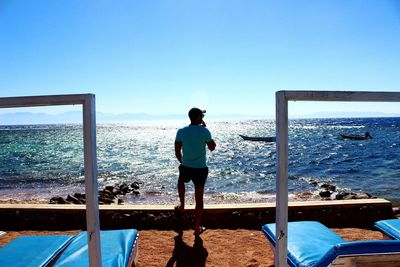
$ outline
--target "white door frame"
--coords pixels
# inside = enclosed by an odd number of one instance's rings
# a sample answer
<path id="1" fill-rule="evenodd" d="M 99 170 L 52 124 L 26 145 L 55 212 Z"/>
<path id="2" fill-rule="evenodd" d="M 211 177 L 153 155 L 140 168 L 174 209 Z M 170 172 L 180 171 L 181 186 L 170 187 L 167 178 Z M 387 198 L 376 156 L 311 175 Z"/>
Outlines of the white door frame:
<path id="1" fill-rule="evenodd" d="M 89 262 L 91 267 L 101 267 L 102 263 L 101 259 L 100 238 L 100 230 L 97 181 L 97 167 L 96 144 L 96 127 L 95 94 L 75 94 L 73 95 L 58 95 L 36 96 L 10 97 L 0 98 L 0 108 L 32 107 L 43 106 L 66 105 L 74 105 L 79 104 L 83 106 L 83 125 L 84 147 L 84 162 L 85 182 L 86 204 L 86 216 L 89 256 Z"/>
<path id="2" fill-rule="evenodd" d="M 400 92 L 376 92 L 354 91 L 284 91 L 276 91 L 276 149 L 277 153 L 276 186 L 276 236 L 277 240 L 275 250 L 275 266 L 280 267 L 287 266 L 287 241 L 288 235 L 287 231 L 288 217 L 288 101 L 341 101 L 346 102 L 350 101 L 359 102 L 400 102 Z"/>

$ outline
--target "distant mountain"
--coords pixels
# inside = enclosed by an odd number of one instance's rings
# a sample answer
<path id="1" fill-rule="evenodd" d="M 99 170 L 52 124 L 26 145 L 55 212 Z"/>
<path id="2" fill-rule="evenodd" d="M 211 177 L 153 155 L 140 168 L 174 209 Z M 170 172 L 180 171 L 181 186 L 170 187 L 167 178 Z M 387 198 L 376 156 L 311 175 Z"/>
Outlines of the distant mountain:
<path id="1" fill-rule="evenodd" d="M 186 117 L 183 115 L 152 115 L 144 113 L 130 113 L 114 114 L 98 112 L 96 114 L 96 119 L 100 122 L 106 122 L 127 121 L 138 121 L 171 120 L 176 120 L 183 119 Z"/>
<path id="2" fill-rule="evenodd" d="M 82 123 L 82 112 L 78 111 L 71 111 L 58 114 L 37 113 L 29 112 L 21 112 L 0 114 L 0 125 L 12 125 L 35 124 L 75 123 Z M 96 112 L 96 122 L 116 122 L 139 121 L 177 120 L 187 120 L 187 114 L 152 115 L 143 113 L 130 113 L 116 114 Z M 372 113 L 364 112 L 360 113 L 354 112 L 337 112 L 331 113 L 323 112 L 295 117 L 298 118 L 331 118 L 354 117 L 400 117 L 400 114 L 378 113 Z M 274 115 L 250 115 L 238 114 L 208 115 L 207 113 L 207 120 L 255 120 L 266 119 L 270 120 L 275 118 Z"/>
<path id="3" fill-rule="evenodd" d="M 32 124 L 42 124 L 65 123 L 82 123 L 82 112 L 78 111 L 73 111 L 57 114 L 38 113 L 26 112 L 21 112 L 0 114 L 0 125 L 9 125 Z M 183 119 L 186 117 L 182 115 L 151 115 L 143 113 L 134 113 L 114 114 L 98 112 L 96 114 L 96 122 L 111 122 L 134 121 L 168 120 Z"/>
<path id="4" fill-rule="evenodd" d="M 300 116 L 300 118 L 357 118 L 362 117 L 360 118 L 373 117 L 400 117 L 400 114 L 393 113 L 375 112 L 316 112 L 318 113 L 313 113 L 306 115 Z"/>
<path id="5" fill-rule="evenodd" d="M 31 124 L 47 124 L 63 122 L 68 123 L 74 123 L 82 121 L 82 117 L 81 112 L 67 112 L 55 115 L 48 114 L 44 113 L 20 112 L 16 112 L 14 113 L 10 113 L 0 114 L 0 125 L 8 125 Z"/>

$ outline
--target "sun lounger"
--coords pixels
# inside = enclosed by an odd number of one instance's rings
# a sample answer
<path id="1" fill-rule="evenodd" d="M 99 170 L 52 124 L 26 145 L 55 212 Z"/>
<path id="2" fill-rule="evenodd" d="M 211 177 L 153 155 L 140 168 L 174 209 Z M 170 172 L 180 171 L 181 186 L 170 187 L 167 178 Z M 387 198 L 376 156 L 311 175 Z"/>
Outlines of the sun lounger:
<path id="1" fill-rule="evenodd" d="M 135 266 L 137 262 L 138 244 L 137 245 L 138 235 L 138 231 L 135 229 L 129 229 L 125 230 L 114 230 L 100 231 L 101 246 L 102 262 L 102 266 L 124 267 Z M 73 240 L 57 260 L 54 266 L 61 267 L 65 267 L 69 266 L 74 267 L 78 266 L 80 267 L 89 266 L 87 232 L 80 232 Z"/>
<path id="2" fill-rule="evenodd" d="M 310 221 L 303 221 L 299 222 L 288 222 L 288 264 L 293 267 L 308 267 L 345 266 L 400 266 L 400 241 L 396 240 L 383 240 L 365 241 L 347 242 L 328 228 L 318 222 Z M 262 227 L 262 230 L 273 246 L 276 246 L 275 224 L 267 224 Z"/>
<path id="3" fill-rule="evenodd" d="M 390 239 L 395 239 L 400 240 L 400 220 L 398 219 L 386 219 L 388 220 L 383 220 L 375 222 L 374 227 L 381 231 L 384 235 L 385 238 Z"/>
<path id="4" fill-rule="evenodd" d="M 49 236 L 24 236 L 18 237 L 4 246 L 0 248 L 0 266 L 15 267 L 39 267 L 46 266 L 53 261 L 72 240 L 74 236 L 68 235 L 51 235 Z"/>

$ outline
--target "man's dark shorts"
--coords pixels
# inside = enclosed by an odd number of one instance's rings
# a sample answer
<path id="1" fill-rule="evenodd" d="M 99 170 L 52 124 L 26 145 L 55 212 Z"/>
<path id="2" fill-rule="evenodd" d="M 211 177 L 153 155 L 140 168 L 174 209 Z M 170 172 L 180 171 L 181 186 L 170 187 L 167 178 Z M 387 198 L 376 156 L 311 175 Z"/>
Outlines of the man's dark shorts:
<path id="1" fill-rule="evenodd" d="M 206 182 L 208 175 L 208 167 L 202 168 L 194 168 L 183 166 L 182 163 L 179 167 L 179 176 L 183 178 L 184 182 L 187 183 L 191 181 L 192 180 L 195 186 L 204 186 Z"/>

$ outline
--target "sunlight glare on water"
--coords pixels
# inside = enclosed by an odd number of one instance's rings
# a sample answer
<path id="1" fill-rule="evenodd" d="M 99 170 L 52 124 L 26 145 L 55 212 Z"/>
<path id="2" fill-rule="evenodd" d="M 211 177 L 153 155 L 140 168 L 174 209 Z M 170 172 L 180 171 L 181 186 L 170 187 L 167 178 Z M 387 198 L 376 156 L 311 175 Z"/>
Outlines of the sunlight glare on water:
<path id="1" fill-rule="evenodd" d="M 349 189 L 391 199 L 400 199 L 400 193 L 396 190 L 392 190 L 391 184 L 397 184 L 400 176 L 400 151 L 399 118 L 372 118 L 368 119 L 327 119 L 289 120 L 289 189 L 291 198 L 296 199 L 296 193 L 308 192 L 311 199 L 318 194 L 318 189 L 310 185 L 308 181 L 312 179 L 322 183 L 331 183 L 342 189 Z M 0 198 L 19 197 L 37 197 L 48 198 L 56 194 L 66 194 L 84 190 L 83 149 L 82 125 L 66 125 L 0 126 Z M 97 132 L 98 183 L 100 187 L 117 183 L 131 183 L 135 181 L 140 183 L 140 196 L 127 196 L 126 202 L 132 203 L 160 204 L 177 202 L 176 186 L 179 166 L 174 153 L 174 140 L 177 129 L 188 124 L 186 121 L 146 122 L 118 123 L 98 124 Z M 206 203 L 272 202 L 275 196 L 275 186 L 276 158 L 275 143 L 245 141 L 238 135 L 257 136 L 275 136 L 275 123 L 271 120 L 246 120 L 242 121 L 207 121 L 207 126 L 212 133 L 218 148 L 213 152 L 208 152 L 207 156 L 210 172 L 205 191 Z M 341 140 L 339 133 L 363 134 L 367 130 L 374 136 L 372 140 L 358 141 Z M 190 182 L 187 186 L 188 196 L 188 203 L 193 203 L 192 193 L 193 187 Z"/>

